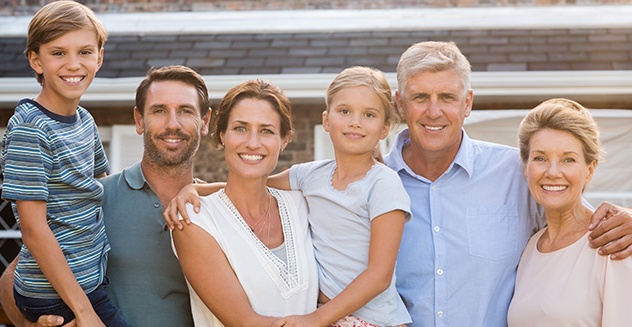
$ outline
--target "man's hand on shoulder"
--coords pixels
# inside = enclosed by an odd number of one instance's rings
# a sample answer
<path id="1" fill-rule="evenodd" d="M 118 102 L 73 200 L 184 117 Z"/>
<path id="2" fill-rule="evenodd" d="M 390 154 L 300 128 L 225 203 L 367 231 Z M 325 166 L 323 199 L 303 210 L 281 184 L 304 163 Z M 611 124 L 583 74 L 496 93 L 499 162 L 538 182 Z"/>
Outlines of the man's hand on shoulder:
<path id="1" fill-rule="evenodd" d="M 599 254 L 604 255 L 610 255 L 610 259 L 617 260 L 624 259 L 632 255 L 632 209 L 626 208 L 612 204 L 608 202 L 603 202 L 595 211 L 591 219 L 591 224 L 588 229 L 592 231 L 589 236 L 590 246 L 598 249 Z"/>

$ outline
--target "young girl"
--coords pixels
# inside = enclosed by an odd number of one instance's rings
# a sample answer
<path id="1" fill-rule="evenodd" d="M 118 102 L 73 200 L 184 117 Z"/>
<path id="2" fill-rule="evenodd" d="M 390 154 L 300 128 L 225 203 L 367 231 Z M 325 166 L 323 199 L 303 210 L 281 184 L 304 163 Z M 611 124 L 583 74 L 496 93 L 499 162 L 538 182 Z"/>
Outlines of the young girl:
<path id="1" fill-rule="evenodd" d="M 391 91 L 384 74 L 377 70 L 365 67 L 352 67 L 341 72 L 329 86 L 326 99 L 327 108 L 322 115 L 324 129 L 330 133 L 336 160 L 324 160 L 294 165 L 289 169 L 268 179 L 268 185 L 276 188 L 301 190 L 306 198 L 310 209 L 309 220 L 312 231 L 315 255 L 319 266 L 320 306 L 315 312 L 306 315 L 285 317 L 277 321 L 273 326 L 395 326 L 410 323 L 411 319 L 395 288 L 394 268 L 405 221 L 410 218 L 410 200 L 397 174 L 375 158 L 374 152 L 380 140 L 385 138 L 397 118 L 391 99 Z M 175 205 L 186 199 L 198 206 L 197 197 L 191 197 L 193 188 L 188 186 L 164 213 L 171 228 L 174 223 L 180 228 L 180 224 L 173 215 Z M 216 184 L 198 184 L 197 191 L 202 195 L 217 189 Z"/>

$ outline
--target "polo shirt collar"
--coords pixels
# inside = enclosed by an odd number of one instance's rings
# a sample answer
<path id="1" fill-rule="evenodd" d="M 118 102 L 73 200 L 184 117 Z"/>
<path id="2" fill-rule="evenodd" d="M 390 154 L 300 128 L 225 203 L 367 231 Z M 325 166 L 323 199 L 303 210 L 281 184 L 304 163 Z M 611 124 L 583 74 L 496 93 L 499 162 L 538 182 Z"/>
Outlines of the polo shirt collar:
<path id="1" fill-rule="evenodd" d="M 133 189 L 138 190 L 142 189 L 147 182 L 143 174 L 140 162 L 139 162 L 124 170 L 123 173 L 125 180 L 129 186 Z"/>
<path id="2" fill-rule="evenodd" d="M 397 135 L 391 150 L 384 158 L 385 163 L 390 167 L 396 171 L 404 171 L 412 176 L 416 176 L 416 175 L 405 162 L 402 155 L 402 149 L 410 143 L 409 129 L 407 127 Z M 464 169 L 469 176 L 471 177 L 473 171 L 474 161 L 474 148 L 473 143 L 467 134 L 464 129 L 462 129 L 463 135 L 462 141 L 458 152 L 453 162 L 448 169 L 449 172 L 456 165 Z"/>

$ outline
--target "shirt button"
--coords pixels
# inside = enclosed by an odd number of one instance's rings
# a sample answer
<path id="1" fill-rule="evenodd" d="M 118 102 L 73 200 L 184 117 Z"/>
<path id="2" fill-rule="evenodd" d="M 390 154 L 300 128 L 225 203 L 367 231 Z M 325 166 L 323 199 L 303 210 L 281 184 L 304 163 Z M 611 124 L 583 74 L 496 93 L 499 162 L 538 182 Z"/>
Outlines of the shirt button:
<path id="1" fill-rule="evenodd" d="M 160 206 L 160 203 L 156 202 L 155 204 L 154 202 L 154 207 L 157 208 L 161 207 Z"/>
<path id="2" fill-rule="evenodd" d="M 440 227 L 438 226 L 436 226 L 433 228 L 434 232 L 439 232 L 440 231 Z"/>
<path id="3" fill-rule="evenodd" d="M 443 270 L 442 269 L 438 269 L 437 272 L 438 275 L 442 275 L 443 274 Z"/>
<path id="4" fill-rule="evenodd" d="M 438 317 L 443 317 L 444 312 L 442 311 L 438 311 L 437 314 Z"/>
<path id="5" fill-rule="evenodd" d="M 431 188 L 433 191 L 438 189 L 439 188 L 435 185 L 432 185 Z"/>

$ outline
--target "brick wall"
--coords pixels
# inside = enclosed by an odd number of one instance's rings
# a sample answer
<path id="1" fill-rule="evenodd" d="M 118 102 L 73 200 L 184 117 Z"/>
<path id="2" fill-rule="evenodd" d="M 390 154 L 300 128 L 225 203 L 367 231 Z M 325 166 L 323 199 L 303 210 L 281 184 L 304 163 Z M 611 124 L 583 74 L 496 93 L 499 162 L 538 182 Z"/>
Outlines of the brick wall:
<path id="1" fill-rule="evenodd" d="M 84 0 L 80 1 L 99 13 L 159 12 L 237 10 L 272 10 L 295 9 L 372 9 L 422 7 L 433 8 L 456 7 L 491 7 L 510 6 L 589 5 L 631 4 L 632 0 L 399 0 L 395 1 L 391 0 L 291 0 L 235 0 L 231 1 L 219 0 Z M 50 0 L 0 0 L 0 15 L 31 15 Z"/>

